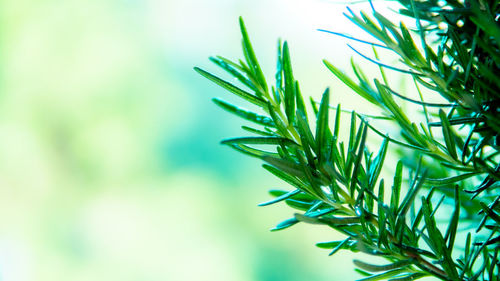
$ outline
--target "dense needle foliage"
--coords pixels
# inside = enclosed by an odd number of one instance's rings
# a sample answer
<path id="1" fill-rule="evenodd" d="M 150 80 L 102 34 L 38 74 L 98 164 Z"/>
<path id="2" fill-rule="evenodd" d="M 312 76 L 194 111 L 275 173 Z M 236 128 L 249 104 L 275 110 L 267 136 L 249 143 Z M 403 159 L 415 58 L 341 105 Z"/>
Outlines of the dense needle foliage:
<path id="1" fill-rule="evenodd" d="M 351 49 L 361 57 L 379 66 L 381 78 L 369 79 L 358 65 L 352 63 L 352 77 L 325 60 L 324 64 L 336 77 L 366 101 L 378 107 L 382 113 L 377 116 L 351 112 L 346 124 L 342 121 L 346 116 L 340 105 L 330 107 L 330 91 L 326 89 L 320 102 L 311 101 L 309 115 L 298 84 L 293 75 L 289 48 L 286 42 L 278 44 L 277 69 L 274 82 L 271 86 L 259 65 L 244 24 L 240 18 L 244 59 L 234 62 L 222 57 L 211 57 L 214 63 L 238 80 L 237 85 L 196 67 L 197 72 L 254 106 L 255 110 L 247 110 L 218 99 L 213 100 L 217 105 L 241 118 L 255 123 L 254 127 L 243 127 L 251 136 L 228 139 L 222 143 L 265 162 L 264 168 L 293 187 L 293 190 L 270 190 L 275 198 L 261 206 L 283 202 L 299 211 L 293 217 L 278 224 L 273 230 L 282 230 L 300 222 L 325 225 L 345 235 L 345 240 L 318 243 L 317 247 L 331 249 L 330 255 L 345 249 L 385 258 L 388 263 L 381 265 L 355 259 L 356 271 L 365 276 L 362 280 L 412 280 L 429 275 L 444 280 L 500 280 L 499 250 L 500 246 L 500 155 L 499 151 L 500 137 L 500 2 L 495 0 L 435 1 L 400 0 L 401 8 L 398 13 L 406 16 L 405 23 L 393 22 L 372 7 L 371 11 L 358 13 L 350 10 L 345 14 L 352 22 L 373 37 L 372 41 L 362 40 L 334 31 L 325 31 L 359 44 L 373 46 L 373 55 Z M 385 71 L 398 71 L 412 79 L 415 91 L 399 92 L 393 88 Z M 379 51 L 391 52 L 398 57 L 398 65 L 384 63 L 379 58 Z M 367 141 L 368 133 L 381 138 L 381 146 L 373 149 Z M 397 165 L 383 165 L 387 152 L 399 158 Z M 402 104 L 420 114 L 423 119 L 415 121 L 402 108 Z M 341 124 L 350 126 L 349 137 L 338 136 Z M 442 97 L 440 103 L 426 101 L 424 97 L 429 94 Z M 383 168 L 395 173 L 390 179 L 380 178 Z M 391 135 L 383 129 L 391 126 L 397 126 L 399 133 Z"/>

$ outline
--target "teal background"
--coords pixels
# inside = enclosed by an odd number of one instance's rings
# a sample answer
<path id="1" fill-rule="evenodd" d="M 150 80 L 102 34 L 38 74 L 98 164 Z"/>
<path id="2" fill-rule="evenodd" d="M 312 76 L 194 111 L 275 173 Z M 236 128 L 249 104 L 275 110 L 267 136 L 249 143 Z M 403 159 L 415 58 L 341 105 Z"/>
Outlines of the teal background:
<path id="1" fill-rule="evenodd" d="M 0 8 L 0 281 L 52 280 L 122 280 L 126 281 L 173 280 L 242 280 L 349 280 L 360 277 L 353 272 L 350 252 L 328 257 L 328 251 L 315 248 L 314 242 L 342 239 L 337 234 L 322 227 L 299 225 L 285 231 L 272 233 L 268 230 L 294 213 L 286 206 L 257 207 L 258 203 L 269 199 L 267 189 L 290 187 L 265 173 L 257 160 L 247 158 L 218 144 L 221 139 L 245 134 L 238 128 L 244 123 L 212 105 L 210 99 L 216 96 L 235 102 L 240 102 L 191 70 L 195 65 L 221 74 L 208 60 L 209 55 L 222 55 L 234 59 L 241 58 L 238 16 L 244 17 L 256 51 L 269 78 L 273 77 L 277 37 L 289 39 L 296 76 L 300 81 L 304 95 L 317 98 L 328 85 L 333 88 L 333 103 L 343 102 L 344 108 L 359 108 L 359 101 L 328 73 L 321 61 L 324 57 L 341 67 L 347 67 L 351 55 L 342 39 L 318 32 L 316 28 L 327 28 L 357 34 L 343 17 L 344 4 L 326 1 L 132 0 L 1 0 Z"/>

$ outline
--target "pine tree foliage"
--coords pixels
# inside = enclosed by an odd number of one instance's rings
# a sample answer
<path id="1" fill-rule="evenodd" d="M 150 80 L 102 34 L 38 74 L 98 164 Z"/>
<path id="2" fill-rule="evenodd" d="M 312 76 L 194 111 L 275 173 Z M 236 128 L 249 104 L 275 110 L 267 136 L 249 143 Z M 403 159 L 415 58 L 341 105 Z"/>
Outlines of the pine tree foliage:
<path id="1" fill-rule="evenodd" d="M 219 99 L 212 99 L 221 108 L 256 125 L 252 127 L 243 126 L 250 136 L 226 139 L 222 143 L 244 154 L 261 159 L 266 170 L 291 186 L 292 190 L 270 190 L 273 199 L 260 206 L 283 203 L 297 210 L 293 216 L 276 225 L 272 230 L 282 230 L 299 223 L 324 225 L 343 234 L 344 240 L 317 243 L 318 247 L 330 250 L 330 255 L 346 250 L 382 257 L 388 261 L 382 265 L 354 259 L 356 270 L 364 276 L 362 280 L 414 280 L 428 275 L 444 280 L 500 280 L 500 162 L 500 108 L 500 2 L 495 0 L 437 1 L 400 0 L 399 14 L 406 16 L 405 24 L 392 21 L 372 7 L 372 11 L 356 13 L 349 9 L 345 16 L 373 38 L 371 42 L 333 31 L 325 31 L 352 40 L 355 44 L 371 45 L 375 53 L 371 55 L 352 49 L 363 58 L 379 66 L 381 79 L 368 77 L 357 64 L 352 64 L 353 77 L 326 60 L 324 64 L 338 79 L 358 95 L 381 110 L 380 116 L 370 116 L 354 112 L 346 116 L 340 105 L 330 107 L 330 89 L 325 90 L 320 101 L 311 103 L 308 112 L 298 83 L 293 74 L 290 52 L 287 42 L 278 44 L 277 67 L 273 84 L 268 82 L 258 62 L 242 19 L 240 23 L 244 60 L 232 61 L 223 57 L 211 57 L 211 61 L 237 80 L 236 84 L 196 67 L 197 72 L 241 99 L 254 109 L 248 110 Z M 398 92 L 387 79 L 386 71 L 397 71 L 413 79 L 418 98 Z M 392 178 L 380 178 L 387 152 L 399 158 Z M 426 122 L 413 121 L 402 108 L 402 103 L 415 106 Z M 383 50 L 394 53 L 399 59 L 399 65 L 383 63 L 377 53 Z M 375 120 L 392 124 L 400 130 L 398 135 L 390 135 L 376 124 Z M 422 96 L 424 91 L 441 96 L 444 103 L 426 102 Z M 366 141 L 369 134 L 381 138 L 381 147 L 374 147 Z M 340 126 L 349 126 L 349 135 L 344 139 L 339 136 Z"/>

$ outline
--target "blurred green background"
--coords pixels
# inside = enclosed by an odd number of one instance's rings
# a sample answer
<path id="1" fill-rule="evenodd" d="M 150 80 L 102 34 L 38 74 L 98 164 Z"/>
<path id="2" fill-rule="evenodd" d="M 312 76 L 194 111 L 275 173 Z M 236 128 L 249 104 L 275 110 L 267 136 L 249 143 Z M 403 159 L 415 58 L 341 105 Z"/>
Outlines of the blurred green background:
<path id="1" fill-rule="evenodd" d="M 222 138 L 241 135 L 241 121 L 217 108 L 209 100 L 215 96 L 236 100 L 195 73 L 192 68 L 198 66 L 219 73 L 208 61 L 208 56 L 220 54 L 233 59 L 240 58 L 240 38 L 237 20 L 240 15 L 244 17 L 257 53 L 269 78 L 273 78 L 276 41 L 279 36 L 290 41 L 296 77 L 301 80 L 304 95 L 318 97 L 327 85 L 334 88 L 334 103 L 341 101 L 346 109 L 357 103 L 322 66 L 321 59 L 327 58 L 341 67 L 346 67 L 352 52 L 348 51 L 344 41 L 315 30 L 320 27 L 344 31 L 352 28 L 342 16 L 345 5 L 326 1 L 272 0 L 245 1 L 225 0 L 0 0 L 0 281 L 52 280 L 122 280 L 126 281 L 181 280 L 350 280 L 359 277 L 353 272 L 350 253 L 327 257 L 328 251 L 315 248 L 314 242 L 340 239 L 335 233 L 321 227 L 299 225 L 283 232 L 272 233 L 268 230 L 282 220 L 291 216 L 293 211 L 286 206 L 256 207 L 258 203 L 269 199 L 268 188 L 290 188 L 266 173 L 257 162 L 218 144 Z"/>

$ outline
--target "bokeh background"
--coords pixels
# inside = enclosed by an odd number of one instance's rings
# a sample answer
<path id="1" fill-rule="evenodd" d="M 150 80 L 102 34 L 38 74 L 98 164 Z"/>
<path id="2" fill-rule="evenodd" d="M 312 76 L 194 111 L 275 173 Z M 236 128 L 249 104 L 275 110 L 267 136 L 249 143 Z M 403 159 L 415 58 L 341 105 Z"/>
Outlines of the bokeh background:
<path id="1" fill-rule="evenodd" d="M 341 239 L 335 233 L 321 227 L 299 225 L 285 231 L 273 233 L 269 231 L 275 224 L 291 216 L 293 211 L 285 206 L 257 207 L 258 203 L 269 199 L 268 188 L 290 188 L 266 173 L 257 162 L 218 144 L 222 138 L 241 135 L 241 121 L 217 108 L 209 101 L 214 95 L 236 101 L 222 90 L 193 72 L 193 67 L 198 66 L 221 74 L 208 60 L 209 55 L 223 55 L 231 59 L 241 58 L 238 17 L 243 15 L 260 60 L 269 78 L 273 77 L 277 37 L 287 39 L 290 43 L 296 78 L 300 79 L 304 95 L 318 98 L 327 85 L 333 88 L 333 103 L 342 102 L 345 108 L 359 108 L 359 102 L 323 66 L 321 60 L 325 58 L 346 69 L 352 52 L 345 46 L 345 40 L 315 30 L 321 28 L 356 34 L 357 30 L 343 17 L 345 3 L 314 0 L 261 0 L 247 1 L 225 0 L 0 0 L 0 281 L 69 280 L 171 281 L 208 280 L 234 281 L 269 280 L 351 280 L 359 277 L 353 270 L 350 253 L 328 257 L 328 251 L 315 248 L 315 242 Z"/>

